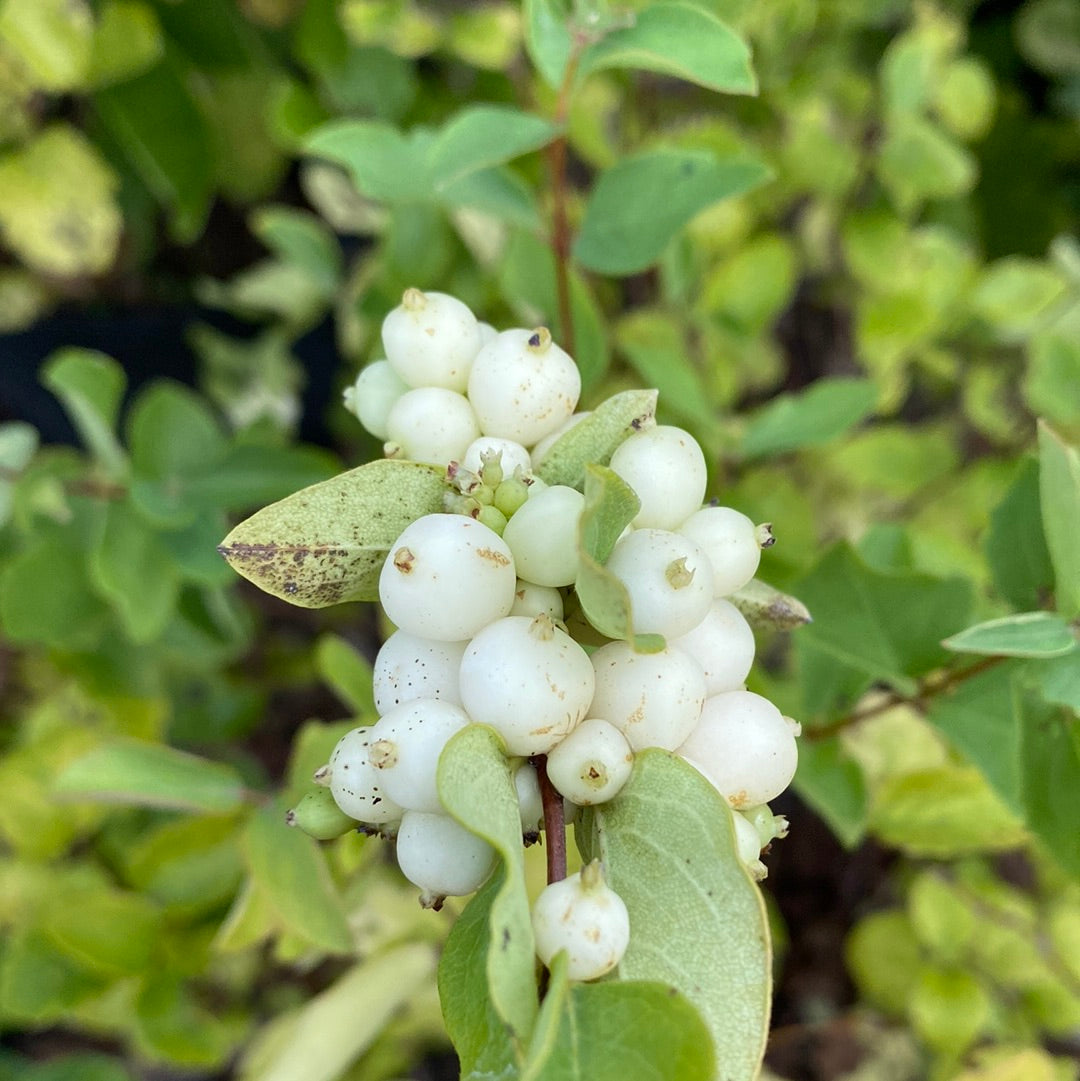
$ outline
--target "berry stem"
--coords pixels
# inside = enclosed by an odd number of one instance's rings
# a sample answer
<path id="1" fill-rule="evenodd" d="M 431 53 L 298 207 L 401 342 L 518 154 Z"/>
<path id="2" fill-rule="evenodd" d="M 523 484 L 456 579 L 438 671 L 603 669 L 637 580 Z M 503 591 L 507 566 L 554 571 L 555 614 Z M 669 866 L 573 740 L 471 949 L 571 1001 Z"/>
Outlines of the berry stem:
<path id="1" fill-rule="evenodd" d="M 553 251 L 561 343 L 564 350 L 571 355 L 575 356 L 575 337 L 571 298 L 569 268 L 572 237 L 567 210 L 567 137 L 562 133 L 547 146 L 546 153 L 552 197 L 552 222 L 551 245 Z M 554 123 L 562 128 L 567 122 L 580 55 L 588 41 L 578 35 L 570 54 L 559 90 L 553 117 Z"/>
<path id="2" fill-rule="evenodd" d="M 547 775 L 545 756 L 536 756 L 533 760 L 537 772 L 543 807 L 546 842 L 547 879 L 550 884 L 567 878 L 566 837 L 563 797 L 554 787 Z"/>
<path id="3" fill-rule="evenodd" d="M 802 739 L 813 742 L 827 738 L 860 722 L 882 714 L 899 705 L 908 704 L 924 711 L 927 707 L 929 700 L 1006 660 L 1004 656 L 989 656 L 967 667 L 950 671 L 935 679 L 927 678 L 921 681 L 918 692 L 912 697 L 891 691 L 880 700 L 864 708 L 851 711 L 837 720 L 822 726 L 803 726 Z"/>

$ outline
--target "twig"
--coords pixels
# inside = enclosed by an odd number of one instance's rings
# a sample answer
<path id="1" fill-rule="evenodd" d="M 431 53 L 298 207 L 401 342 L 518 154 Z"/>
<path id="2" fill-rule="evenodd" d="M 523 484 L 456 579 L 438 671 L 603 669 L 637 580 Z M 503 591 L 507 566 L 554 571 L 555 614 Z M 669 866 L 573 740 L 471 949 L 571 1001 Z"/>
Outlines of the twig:
<path id="1" fill-rule="evenodd" d="M 537 756 L 534 760 L 537 771 L 544 813 L 545 841 L 547 868 L 547 879 L 549 884 L 566 878 L 567 869 L 566 850 L 566 834 L 563 798 L 553 785 L 547 775 L 545 756 Z"/>

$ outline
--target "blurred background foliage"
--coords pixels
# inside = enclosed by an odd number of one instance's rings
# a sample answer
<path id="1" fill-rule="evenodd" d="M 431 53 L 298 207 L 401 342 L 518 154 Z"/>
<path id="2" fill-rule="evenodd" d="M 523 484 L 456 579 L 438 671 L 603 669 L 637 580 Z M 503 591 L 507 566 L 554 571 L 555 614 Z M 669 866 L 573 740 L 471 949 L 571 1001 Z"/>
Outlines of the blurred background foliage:
<path id="1" fill-rule="evenodd" d="M 381 452 L 340 407 L 337 393 L 379 349 L 379 322 L 408 285 L 454 293 L 495 326 L 559 324 L 553 257 L 546 241 L 553 196 L 536 153 L 424 186 L 410 156 L 477 102 L 513 106 L 551 119 L 559 107 L 538 25 L 561 5 L 357 0 L 0 0 L 0 406 L 0 742 L 0 1080 L 45 1081 L 185 1077 L 370 1081 L 435 1075 L 446 1054 L 431 972 L 447 922 L 423 913 L 378 850 L 356 834 L 320 847 L 280 822 L 340 733 L 371 714 L 370 665 L 378 634 L 371 610 L 288 611 L 236 581 L 214 550 L 236 516 Z M 581 82 L 567 112 L 574 346 L 589 406 L 629 384 L 659 387 L 662 419 L 692 429 L 714 465 L 710 492 L 777 531 L 762 576 L 808 603 L 816 623 L 794 635 L 762 633 L 755 684 L 806 725 L 790 837 L 769 856 L 779 984 L 769 1068 L 784 1077 L 1061 1081 L 1076 1077 L 1080 1040 L 1079 668 L 1074 640 L 975 662 L 938 644 L 974 622 L 1042 609 L 1077 616 L 1054 535 L 1076 518 L 1047 524 L 1047 479 L 1080 436 L 1080 14 L 1074 0 L 913 3 L 908 0 L 719 0 L 704 4 L 750 43 L 759 94 L 732 98 L 660 72 L 599 67 Z M 697 192 L 673 184 L 624 206 L 619 184 L 625 162 L 680 160 L 729 171 Z M 35 378 L 63 405 L 80 448 L 54 443 L 51 415 L 19 415 Z M 183 336 L 187 384 L 155 377 Z M 34 350 L 59 327 L 71 343 L 39 366 Z M 102 324 L 127 342 L 122 364 L 99 349 Z M 614 249 L 592 241 L 591 227 L 620 225 L 624 228 Z M 1040 487 L 1035 418 L 1045 418 Z M 174 313 L 129 332 L 145 311 Z"/>

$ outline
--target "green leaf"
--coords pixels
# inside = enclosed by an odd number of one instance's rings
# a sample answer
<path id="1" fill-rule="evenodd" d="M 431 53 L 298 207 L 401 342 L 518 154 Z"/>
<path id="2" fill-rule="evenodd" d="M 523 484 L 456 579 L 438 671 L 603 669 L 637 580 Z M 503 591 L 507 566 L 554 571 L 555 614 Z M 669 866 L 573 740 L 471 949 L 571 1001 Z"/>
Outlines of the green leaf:
<path id="1" fill-rule="evenodd" d="M 31 425 L 21 421 L 0 422 L 0 528 L 8 521 L 12 513 L 14 481 L 32 460 L 39 447 L 39 436 L 37 430 Z"/>
<path id="2" fill-rule="evenodd" d="M 1021 610 L 1032 610 L 1040 606 L 1053 589 L 1054 573 L 1043 530 L 1039 488 L 1039 466 L 1035 458 L 1024 459 L 1008 492 L 991 514 L 990 527 L 985 540 L 985 550 L 997 591 L 1014 607 Z"/>
<path id="3" fill-rule="evenodd" d="M 1030 693 L 1019 697 L 1021 720 L 1021 765 L 1023 798 L 1029 826 L 1043 841 L 1057 862 L 1075 878 L 1080 879 L 1080 833 L 1077 829 L 1076 796 L 1080 789 L 1080 718 L 1074 711 L 1062 709 L 1040 700 Z"/>
<path id="4" fill-rule="evenodd" d="M 945 859 L 971 853 L 996 851 L 1021 845 L 1027 833 L 1018 819 L 995 794 L 980 771 L 972 767 L 944 766 L 886 778 L 876 789 L 868 827 L 882 842 L 901 849 L 914 857 Z"/>
<path id="5" fill-rule="evenodd" d="M 321 219 L 312 213 L 285 206 L 266 206 L 254 211 L 251 219 L 252 229 L 256 236 L 282 259 L 302 269 L 331 297 L 339 285 L 343 264 L 342 252 L 336 238 Z"/>
<path id="6" fill-rule="evenodd" d="M 278 801 L 272 801 L 251 815 L 244 832 L 242 842 L 248 868 L 254 881 L 287 929 L 325 951 L 338 954 L 350 954 L 355 949 L 345 910 L 316 841 L 286 824 L 286 807 Z"/>
<path id="7" fill-rule="evenodd" d="M 445 486 L 444 471 L 433 466 L 397 460 L 376 460 L 296 493 L 261 510 L 231 531 L 218 549 L 235 570 L 272 595 L 301 607 L 318 608 L 349 600 L 373 600 L 378 598 L 378 578 L 389 549 L 406 525 L 426 514 L 441 512 Z"/>
<path id="8" fill-rule="evenodd" d="M 48 898 L 39 916 L 40 925 L 59 950 L 80 964 L 108 975 L 137 974 L 150 967 L 163 930 L 162 913 L 156 905 L 139 894 L 95 886 L 82 888 L 67 888 L 62 895 Z"/>
<path id="9" fill-rule="evenodd" d="M 488 105 L 472 105 L 459 110 L 443 127 L 427 152 L 427 168 L 437 191 L 441 191 L 469 174 L 501 164 L 546 145 L 556 136 L 559 129 L 541 117 L 506 106 Z"/>
<path id="10" fill-rule="evenodd" d="M 141 0 L 107 0 L 99 14 L 89 66 L 89 82 L 98 87 L 125 80 L 141 73 L 160 60 L 164 51 L 164 40 L 160 26 L 152 7 Z"/>
<path id="11" fill-rule="evenodd" d="M 705 380 L 689 355 L 683 327 L 679 321 L 660 311 L 636 310 L 617 321 L 615 333 L 618 347 L 647 386 L 656 388 L 663 407 L 704 428 L 715 427 L 716 415 Z"/>
<path id="12" fill-rule="evenodd" d="M 135 740 L 120 740 L 103 745 L 68 765 L 55 780 L 54 791 L 61 798 L 219 814 L 235 811 L 245 803 L 245 789 L 239 776 L 231 766 L 199 757 L 166 746 Z"/>
<path id="13" fill-rule="evenodd" d="M 125 1066 L 115 1058 L 104 1054 L 83 1053 L 54 1058 L 39 1064 L 26 1072 L 18 1075 L 23 1081 L 133 1081 L 133 1076 Z M 0 1077 L 6 1076 L 0 1072 Z"/>
<path id="14" fill-rule="evenodd" d="M 351 644 L 340 636 L 328 633 L 321 636 L 316 643 L 314 661 L 320 676 L 356 716 L 373 718 L 378 714 L 374 706 L 371 663 Z"/>
<path id="15" fill-rule="evenodd" d="M 814 615 L 814 622 L 800 631 L 795 640 L 803 675 L 806 719 L 825 714 L 840 704 L 851 702 L 874 681 L 886 682 L 907 696 L 917 692 L 916 678 L 943 663 L 948 658 L 939 641 L 966 625 L 972 601 L 971 583 L 960 579 L 937 579 L 921 574 L 887 574 L 871 569 L 848 544 L 840 544 L 831 549 L 805 578 L 796 584 L 795 590 Z"/>
<path id="16" fill-rule="evenodd" d="M 492 168 L 470 173 L 440 189 L 439 198 L 443 205 L 452 209 L 466 208 L 477 211 L 536 234 L 541 234 L 541 219 L 535 194 L 524 180 L 507 168 Z M 537 242 L 538 246 L 551 258 L 550 248 Z"/>
<path id="17" fill-rule="evenodd" d="M 717 1074 L 710 1034 L 697 1011 L 683 996 L 666 985 L 642 981 L 572 984 L 566 976 L 565 956 L 555 959 L 543 1008 L 544 1015 L 533 1034 L 521 1081 L 562 1081 L 569 1078 L 587 1078 L 594 1081 L 711 1081 Z"/>
<path id="18" fill-rule="evenodd" d="M 320 126 L 303 139 L 304 150 L 316 156 L 339 163 L 348 169 L 360 191 L 372 199 L 392 203 L 403 203 L 428 200 L 434 194 L 421 148 L 393 126 L 382 122 L 337 119 Z"/>
<path id="19" fill-rule="evenodd" d="M 1058 611 L 1068 619 L 1080 614 L 1080 544 L 1076 543 L 1080 535 L 1080 456 L 1075 448 L 1068 445 L 1044 423 L 1039 424 L 1040 494 L 1044 532 L 1055 574 L 1055 590 Z"/>
<path id="20" fill-rule="evenodd" d="M 180 574 L 167 549 L 157 534 L 127 501 L 114 500 L 106 508 L 104 528 L 98 543 L 90 554 L 89 571 L 95 587 L 114 608 L 132 641 L 139 643 L 149 642 L 161 634 L 174 610 L 180 590 Z"/>
<path id="21" fill-rule="evenodd" d="M 433 948 L 425 943 L 408 943 L 376 955 L 347 970 L 334 983 L 297 1010 L 276 1020 L 271 1032 L 263 1031 L 245 1053 L 237 1075 L 243 1081 L 293 1081 L 301 1077 L 306 1081 L 335 1081 L 375 1041 L 398 1011 L 404 1009 L 429 981 L 436 963 Z"/>
<path id="22" fill-rule="evenodd" d="M 636 68 L 676 77 L 716 91 L 741 94 L 756 94 L 757 86 L 750 61 L 750 51 L 745 41 L 711 13 L 691 3 L 652 3 L 637 12 L 631 25 L 608 32 L 583 53 L 580 63 L 581 77 L 597 71 L 613 68 Z"/>
<path id="23" fill-rule="evenodd" d="M 908 917 L 903 911 L 891 910 L 870 914 L 855 926 L 848 938 L 845 951 L 848 968 L 861 995 L 871 1004 L 895 1017 L 903 1017 L 922 965 L 922 953 Z"/>
<path id="24" fill-rule="evenodd" d="M 486 994 L 511 1040 L 520 1045 L 532 1030 L 538 1010 L 533 935 L 525 878 L 524 851 L 521 842 L 521 819 L 514 783 L 500 736 L 487 726 L 470 725 L 450 739 L 440 758 L 438 774 L 439 796 L 448 813 L 495 848 L 502 862 L 503 874 L 489 905 L 486 941 Z M 464 1042 L 463 1070 L 470 1069 L 464 1058 L 484 1056 L 468 1026 L 476 1022 L 479 1004 L 461 1000 L 471 989 L 455 986 L 459 976 L 466 975 L 469 959 L 448 945 L 439 973 L 439 983 L 448 1030 L 460 1053 Z"/>
<path id="25" fill-rule="evenodd" d="M 927 720 L 949 739 L 951 744 L 979 769 L 1007 804 L 1018 813 L 1022 812 L 1020 761 L 1021 725 L 1013 680 L 1017 668 L 1012 664 L 1003 664 L 977 674 L 965 680 L 947 694 L 939 695 L 933 700 L 927 713 Z"/>
<path id="26" fill-rule="evenodd" d="M 90 350 L 67 348 L 54 353 L 45 362 L 41 374 L 42 383 L 60 399 L 85 445 L 113 478 L 120 478 L 126 470 L 126 458 L 115 435 L 117 419 L 126 383 L 122 367 L 110 357 Z"/>
<path id="27" fill-rule="evenodd" d="M 134 1003 L 134 1019 L 139 1042 L 149 1056 L 192 1068 L 201 1067 L 205 1070 L 223 1066 L 244 1033 L 240 1025 L 226 1013 L 216 1014 L 200 1004 L 195 991 L 184 983 L 180 976 L 166 968 L 146 975 Z"/>
<path id="28" fill-rule="evenodd" d="M 588 810 L 580 831 L 586 837 L 587 856 L 602 858 L 610 885 L 626 902 L 632 929 L 631 942 L 617 970 L 620 979 L 655 981 L 675 987 L 699 1010 L 712 1037 L 713 1049 L 727 1081 L 750 1081 L 757 1076 L 768 1030 L 771 956 L 767 920 L 761 895 L 736 855 L 731 812 L 713 786 L 681 758 L 652 748 L 637 755 L 630 780 L 613 801 Z"/>
<path id="29" fill-rule="evenodd" d="M 82 85 L 89 65 L 94 29 L 93 11 L 84 0 L 7 0 L 0 8 L 0 42 L 15 55 L 19 67 L 25 67 L 36 88 L 55 93 L 73 90 Z"/>
<path id="30" fill-rule="evenodd" d="M 7 943 L 0 962 L 0 1010 L 6 1018 L 35 1021 L 41 1023 L 58 1020 L 77 1004 L 101 992 L 104 981 L 56 950 L 55 945 L 41 932 L 33 930 L 15 934 Z"/>
<path id="31" fill-rule="evenodd" d="M 207 471 L 218 466 L 226 452 L 228 444 L 220 423 L 200 397 L 193 391 L 177 383 L 163 380 L 152 384 L 140 393 L 129 414 L 127 426 L 128 441 L 134 467 L 142 476 L 174 482 L 178 478 Z"/>
<path id="32" fill-rule="evenodd" d="M 0 155 L 0 223 L 6 244 L 31 268 L 49 277 L 73 278 L 105 273 L 114 262 L 123 224 L 121 212 L 115 197 L 120 182 L 95 145 L 79 130 L 62 123 L 52 123 L 20 148 Z"/>
<path id="33" fill-rule="evenodd" d="M 212 197 L 216 163 L 211 130 L 188 85 L 190 74 L 172 54 L 144 74 L 98 91 L 94 97 L 94 109 L 106 129 L 148 189 L 172 211 L 172 231 L 178 240 L 193 240 L 203 228 Z"/>
<path id="34" fill-rule="evenodd" d="M 536 471 L 537 475 L 549 485 L 564 485 L 583 490 L 587 466 L 591 464 L 605 465 L 622 442 L 655 416 L 658 393 L 654 390 L 634 390 L 619 393 L 606 400 L 588 416 L 563 435 L 544 456 Z"/>
<path id="35" fill-rule="evenodd" d="M 971 303 L 974 313 L 992 325 L 1005 340 L 1019 342 L 1027 338 L 1031 332 L 1045 322 L 1054 305 L 1066 295 L 1068 280 L 1055 268 L 1047 263 L 1017 256 L 1001 259 L 987 267 L 972 294 Z"/>
<path id="36" fill-rule="evenodd" d="M 447 938 L 438 970 L 439 996 L 446 1030 L 457 1053 L 463 1079 L 514 1078 L 520 1053 L 501 1017 L 496 1011 L 489 993 L 488 972 L 489 958 L 494 957 L 490 932 L 492 903 L 501 894 L 508 872 L 499 869 L 474 896 L 454 923 Z"/>
<path id="37" fill-rule="evenodd" d="M 856 762 L 847 754 L 840 739 L 834 736 L 819 740 L 805 739 L 800 742 L 798 768 L 793 784 L 800 796 L 822 816 L 839 839 L 848 848 L 853 848 L 865 836 L 869 798 L 863 772 Z"/>
<path id="38" fill-rule="evenodd" d="M 572 49 L 572 42 L 566 0 L 524 0 L 523 6 L 525 23 L 525 43 L 531 62 L 551 87 L 556 88 L 561 84 Z"/>
<path id="39" fill-rule="evenodd" d="M 0 572 L 0 622 L 7 637 L 15 643 L 41 643 L 60 649 L 90 649 L 96 644 L 108 621 L 108 609 L 88 582 L 85 553 L 67 543 L 61 537 L 51 537 L 26 548 L 10 559 Z"/>
<path id="40" fill-rule="evenodd" d="M 959 1056 L 991 1021 L 995 1006 L 989 993 L 972 973 L 959 969 L 948 969 L 926 965 L 913 989 L 908 1011 L 914 1031 L 934 1050 L 952 1056 Z"/>
<path id="41" fill-rule="evenodd" d="M 755 160 L 734 158 L 721 159 L 707 150 L 658 149 L 622 160 L 600 175 L 586 204 L 583 222 L 573 249 L 574 258 L 587 268 L 608 275 L 629 275 L 644 270 L 659 259 L 669 242 L 698 212 L 725 197 L 745 192 L 764 182 L 770 175 L 765 166 Z"/>
<path id="42" fill-rule="evenodd" d="M 604 567 L 618 538 L 640 509 L 640 501 L 630 486 L 608 467 L 591 465 L 586 467 L 585 501 L 578 525 L 578 554 L 579 566 L 575 589 L 583 611 L 592 626 L 607 638 L 629 640 L 639 652 L 654 652 L 664 648 L 664 639 L 661 635 L 633 633 L 630 597 L 623 582 Z"/>
<path id="43" fill-rule="evenodd" d="M 1046 658 L 1062 655 L 1076 649 L 1077 641 L 1069 625 L 1062 617 L 1050 612 L 1038 611 L 1004 617 L 976 624 L 944 640 L 941 645 L 954 652 L 999 656 Z"/>
<path id="44" fill-rule="evenodd" d="M 852 428 L 872 412 L 878 396 L 877 388 L 871 380 L 855 378 L 831 378 L 817 381 L 807 391 L 778 396 L 752 416 L 740 444 L 740 453 L 749 458 L 780 454 L 805 446 L 816 446 L 828 442 Z"/>
<path id="45" fill-rule="evenodd" d="M 1063 706 L 1080 714 L 1080 666 L 1071 654 L 1027 665 L 1027 673 L 1040 695 L 1047 701 Z"/>
<path id="46" fill-rule="evenodd" d="M 804 604 L 797 598 L 782 592 L 755 577 L 727 598 L 742 614 L 753 627 L 775 630 L 790 630 L 812 622 L 811 614 Z"/>
<path id="47" fill-rule="evenodd" d="M 915 114 L 900 114 L 891 118 L 878 154 L 877 171 L 879 178 L 902 211 L 909 212 L 925 200 L 949 198 L 963 194 L 971 189 L 977 179 L 977 166 L 970 152 L 949 137 L 935 124 Z"/>

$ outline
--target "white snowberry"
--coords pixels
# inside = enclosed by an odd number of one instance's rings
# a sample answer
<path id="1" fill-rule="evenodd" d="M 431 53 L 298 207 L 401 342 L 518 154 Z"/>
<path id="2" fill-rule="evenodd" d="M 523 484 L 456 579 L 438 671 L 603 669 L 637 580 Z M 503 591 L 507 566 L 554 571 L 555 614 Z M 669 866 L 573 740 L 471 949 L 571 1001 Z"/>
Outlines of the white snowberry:
<path id="1" fill-rule="evenodd" d="M 627 642 L 619 641 L 606 644 L 592 654 L 592 664 L 596 674 L 596 685 L 590 715 L 608 720 L 625 735 L 635 752 L 651 746 L 673 751 L 683 742 L 697 724 L 705 697 L 705 679 L 698 662 L 687 654 L 670 647 L 660 652 L 649 654 L 637 653 Z"/>
<path id="2" fill-rule="evenodd" d="M 371 763 L 368 754 L 370 743 L 370 728 L 360 727 L 349 731 L 340 739 L 331 755 L 328 770 L 329 787 L 339 808 L 346 814 L 359 821 L 373 825 L 383 825 L 399 821 L 404 809 L 390 799 L 383 787 L 380 774 Z"/>
<path id="3" fill-rule="evenodd" d="M 423 387 L 408 391 L 395 401 L 386 419 L 387 441 L 384 448 L 389 456 L 446 466 L 451 460 L 461 460 L 470 444 L 479 436 L 479 427 L 470 403 L 463 395 L 447 389 L 436 387 Z"/>
<path id="4" fill-rule="evenodd" d="M 353 385 L 344 390 L 344 407 L 354 414 L 367 432 L 381 440 L 387 439 L 387 419 L 392 407 L 409 389 L 386 360 L 382 359 L 370 363 L 360 371 Z"/>
<path id="5" fill-rule="evenodd" d="M 382 325 L 382 339 L 388 361 L 404 382 L 411 387 L 441 387 L 462 393 L 467 385 L 471 364 L 481 346 L 482 333 L 475 317 L 466 305 L 454 297 L 438 292 L 423 292 L 413 288 L 406 290 L 401 304 L 387 315 Z"/>
<path id="6" fill-rule="evenodd" d="M 502 332 L 495 340 L 482 348 L 473 361 L 468 383 L 468 397 L 473 406 L 483 434 L 504 437 L 529 447 L 557 428 L 573 413 L 581 390 L 580 374 L 571 357 L 552 342 L 550 333 L 545 327 L 535 330 L 513 329 Z"/>
<path id="7" fill-rule="evenodd" d="M 544 612 L 556 623 L 562 622 L 564 615 L 564 603 L 562 595 L 557 588 L 537 585 L 519 578 L 513 606 L 509 614 L 513 616 L 526 616 L 532 618 Z"/>
<path id="8" fill-rule="evenodd" d="M 605 883 L 599 861 L 593 861 L 579 872 L 545 887 L 533 905 L 532 918 L 537 956 L 548 967 L 559 952 L 565 950 L 568 956 L 568 977 L 574 980 L 594 980 L 612 970 L 622 958 L 629 944 L 630 928 L 628 912 L 622 899 Z"/>
<path id="9" fill-rule="evenodd" d="M 691 515 L 678 527 L 678 532 L 696 542 L 706 552 L 713 569 L 714 597 L 726 597 L 738 590 L 753 578 L 760 562 L 761 548 L 756 526 L 749 518 L 732 508 L 711 506 L 702 508 Z"/>
<path id="10" fill-rule="evenodd" d="M 710 697 L 706 700 L 698 724 L 677 751 L 702 772 L 736 810 L 768 802 L 786 789 L 795 774 L 798 755 L 794 732 L 779 710 L 763 696 L 743 690 L 734 690 Z"/>
<path id="11" fill-rule="evenodd" d="M 403 630 L 397 630 L 387 638 L 378 652 L 373 667 L 372 681 L 375 705 L 380 716 L 397 706 L 419 698 L 434 698 L 461 705 L 458 683 L 458 672 L 466 641 L 448 642 L 420 637 Z"/>
<path id="12" fill-rule="evenodd" d="M 647 528 L 633 530 L 617 542 L 606 565 L 608 570 L 623 582 L 630 598 L 632 623 L 635 633 L 656 633 L 668 638 L 678 637 L 698 625 L 708 612 L 713 600 L 711 567 L 704 551 L 692 541 L 676 532 Z"/>
<path id="13" fill-rule="evenodd" d="M 530 496 L 509 520 L 503 532 L 503 538 L 513 553 L 518 577 L 535 584 L 553 587 L 567 586 L 574 582 L 578 567 L 577 526 L 584 504 L 584 496 L 575 489 L 561 485 L 551 485 Z"/>
<path id="14" fill-rule="evenodd" d="M 403 816 L 397 835 L 396 852 L 399 866 L 406 878 L 422 890 L 421 902 L 428 906 L 437 906 L 445 896 L 462 896 L 476 890 L 487 879 L 495 860 L 495 852 L 485 841 L 470 832 L 449 816 L 408 810 Z"/>
<path id="15" fill-rule="evenodd" d="M 755 653 L 755 641 L 752 629 L 740 611 L 726 599 L 716 599 L 700 623 L 682 636 L 672 639 L 669 644 L 688 653 L 700 662 L 705 675 L 707 695 L 711 695 L 742 688 L 752 665 Z"/>
<path id="16" fill-rule="evenodd" d="M 707 470 L 703 453 L 697 442 L 688 432 L 673 426 L 659 425 L 631 435 L 615 450 L 610 463 L 612 469 L 633 488 L 641 502 L 641 508 L 632 523 L 635 528 L 653 528 L 673 530 L 702 504 L 707 484 Z"/>
<path id="17" fill-rule="evenodd" d="M 460 685 L 464 708 L 474 721 L 491 725 L 504 737 L 509 754 L 527 756 L 546 753 L 584 718 L 593 699 L 594 671 L 585 650 L 543 613 L 534 618 L 511 616 L 489 624 L 472 639 L 465 651 L 460 670 Z"/>
<path id="18" fill-rule="evenodd" d="M 419 698 L 399 706 L 385 714 L 369 731 L 368 759 L 379 772 L 384 790 L 396 803 L 408 810 L 442 813 L 444 809 L 438 795 L 436 776 L 439 757 L 449 739 L 470 723 L 470 719 L 458 705 L 432 698 Z"/>
<path id="19" fill-rule="evenodd" d="M 449 641 L 468 640 L 486 625 L 508 613 L 514 602 L 517 578 L 510 550 L 499 536 L 483 524 L 463 515 L 434 514 L 421 517 L 406 527 L 391 547 L 383 566 L 379 582 L 379 597 L 389 619 L 398 627 L 420 637 Z"/>
<path id="20" fill-rule="evenodd" d="M 615 796 L 629 778 L 633 763 L 633 752 L 623 733 L 609 722 L 595 717 L 583 721 L 548 753 L 546 766 L 548 777 L 560 794 L 578 805 L 586 806 L 606 802 Z"/>

